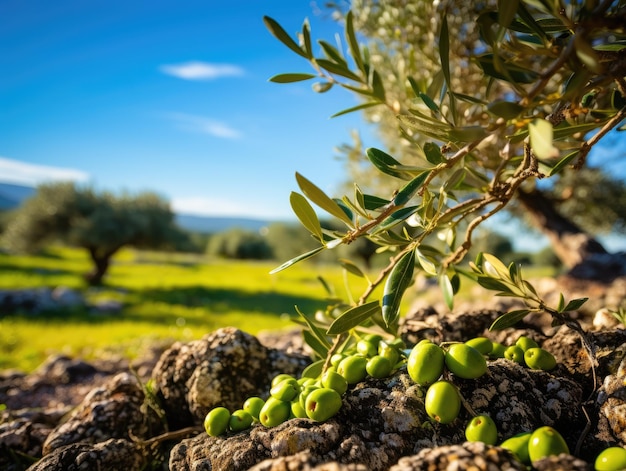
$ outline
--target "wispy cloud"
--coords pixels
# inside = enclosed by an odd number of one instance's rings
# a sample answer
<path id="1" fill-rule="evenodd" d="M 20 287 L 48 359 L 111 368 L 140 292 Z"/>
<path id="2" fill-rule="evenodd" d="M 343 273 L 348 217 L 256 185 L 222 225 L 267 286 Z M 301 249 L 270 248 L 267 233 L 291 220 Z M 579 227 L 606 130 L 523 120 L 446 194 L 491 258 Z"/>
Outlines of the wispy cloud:
<path id="1" fill-rule="evenodd" d="M 204 216 L 249 216 L 252 212 L 249 203 L 244 204 L 231 200 L 202 196 L 195 196 L 193 197 L 176 197 L 172 198 L 171 203 L 172 210 L 177 213 Z"/>
<path id="2" fill-rule="evenodd" d="M 243 68 L 233 64 L 224 64 L 210 63 L 198 61 L 191 61 L 178 64 L 171 64 L 161 65 L 160 70 L 165 74 L 186 80 L 210 80 L 225 77 L 243 76 L 245 72 Z"/>
<path id="3" fill-rule="evenodd" d="M 186 131 L 211 135 L 218 138 L 235 139 L 240 139 L 243 135 L 240 131 L 223 122 L 201 116 L 183 113 L 170 113 L 167 116 L 178 124 L 179 128 Z"/>
<path id="4" fill-rule="evenodd" d="M 89 180 L 90 175 L 83 171 L 76 169 L 34 164 L 2 157 L 0 157 L 0 180 L 13 183 L 34 186 L 44 182 L 55 181 L 79 181 L 83 182 Z"/>

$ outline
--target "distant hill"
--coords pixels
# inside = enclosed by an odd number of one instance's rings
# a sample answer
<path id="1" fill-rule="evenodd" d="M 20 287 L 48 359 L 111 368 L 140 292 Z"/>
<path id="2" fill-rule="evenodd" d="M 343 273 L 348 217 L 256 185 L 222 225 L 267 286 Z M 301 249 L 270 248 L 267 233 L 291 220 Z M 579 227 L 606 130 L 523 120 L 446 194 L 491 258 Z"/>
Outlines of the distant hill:
<path id="1" fill-rule="evenodd" d="M 252 231 L 257 231 L 274 221 L 265 220 L 250 218 L 222 216 L 224 217 L 199 216 L 186 214 L 176 214 L 175 219 L 178 225 L 183 229 L 194 232 L 207 233 L 212 233 L 221 232 L 235 227 Z M 35 193 L 36 189 L 33 187 L 2 182 L 0 182 L 0 211 L 16 209 L 23 201 Z"/>
<path id="2" fill-rule="evenodd" d="M 0 182 L 0 210 L 9 210 L 17 208 L 22 202 L 24 200 L 35 193 L 35 188 L 28 186 Z"/>
<path id="3" fill-rule="evenodd" d="M 213 233 L 222 232 L 229 229 L 236 228 L 253 231 L 257 231 L 275 221 L 248 218 L 223 216 L 225 217 L 200 216 L 184 214 L 176 214 L 175 219 L 178 225 L 183 229 L 194 232 L 207 233 Z"/>

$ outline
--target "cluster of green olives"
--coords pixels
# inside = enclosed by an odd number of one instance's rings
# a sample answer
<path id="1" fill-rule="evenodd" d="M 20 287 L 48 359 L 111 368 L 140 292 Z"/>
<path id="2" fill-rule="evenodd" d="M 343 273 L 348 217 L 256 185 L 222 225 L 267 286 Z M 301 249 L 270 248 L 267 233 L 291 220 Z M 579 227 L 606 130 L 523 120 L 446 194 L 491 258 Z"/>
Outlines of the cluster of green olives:
<path id="1" fill-rule="evenodd" d="M 534 462 L 550 456 L 558 455 L 562 453 L 569 454 L 569 449 L 565 441 L 560 433 L 552 427 L 548 426 L 542 426 L 533 431 L 523 432 L 507 439 L 500 444 L 501 447 L 510 450 L 516 457 L 521 462 L 529 466 Z"/>
<path id="2" fill-rule="evenodd" d="M 548 371 L 554 369 L 557 363 L 555 357 L 548 351 L 542 348 L 532 339 L 526 336 L 520 336 L 513 345 L 506 346 L 496 342 L 492 343 L 492 348 L 488 355 L 492 358 L 505 358 L 522 365 L 525 365 L 532 369 Z"/>
<path id="3" fill-rule="evenodd" d="M 355 348 L 346 353 L 334 355 L 331 359 L 331 366 L 321 374 L 315 377 L 309 377 L 305 375 L 298 379 L 290 375 L 280 374 L 273 378 L 267 400 L 257 397 L 250 397 L 244 403 L 242 408 L 231 413 L 224 407 L 216 407 L 209 411 L 205 418 L 204 425 L 207 434 L 211 436 L 220 436 L 228 431 L 237 432 L 248 429 L 256 422 L 268 427 L 274 427 L 292 418 L 307 418 L 320 422 L 328 420 L 338 412 L 342 404 L 341 396 L 347 391 L 349 386 L 364 380 L 368 375 L 374 378 L 383 378 L 388 376 L 405 362 L 402 352 L 404 345 L 400 339 L 396 339 L 391 342 L 384 341 L 380 335 L 370 334 L 357 341 Z"/>
<path id="4" fill-rule="evenodd" d="M 468 379 L 475 379 L 486 373 L 487 369 L 486 359 L 481 351 L 467 343 L 453 343 L 444 348 L 428 340 L 422 340 L 410 351 L 407 361 L 407 372 L 413 381 L 422 386 L 427 386 L 424 404 L 426 412 L 431 418 L 440 423 L 445 424 L 452 422 L 459 414 L 461 403 L 460 393 L 455 385 L 448 381 L 440 379 L 446 370 L 461 378 Z"/>

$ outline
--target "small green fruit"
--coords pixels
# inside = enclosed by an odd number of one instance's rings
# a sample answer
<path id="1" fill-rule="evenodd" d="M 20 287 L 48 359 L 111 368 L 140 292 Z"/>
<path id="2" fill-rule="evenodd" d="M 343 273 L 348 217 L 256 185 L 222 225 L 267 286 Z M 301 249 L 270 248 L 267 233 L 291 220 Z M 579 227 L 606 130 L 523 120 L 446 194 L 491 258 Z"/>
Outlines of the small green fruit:
<path id="1" fill-rule="evenodd" d="M 493 359 L 498 358 L 505 358 L 505 351 L 507 348 L 506 346 L 502 344 L 497 342 L 493 342 L 492 345 L 492 349 L 490 353 L 489 354 L 489 358 Z"/>
<path id="2" fill-rule="evenodd" d="M 306 406 L 305 405 L 306 397 L 312 392 L 322 386 L 320 385 L 310 385 L 302 389 L 298 397 L 298 399 L 302 407 Z"/>
<path id="3" fill-rule="evenodd" d="M 618 471 L 626 469 L 626 449 L 615 446 L 613 447 L 609 447 L 603 450 L 597 457 L 595 461 L 595 471 Z"/>
<path id="4" fill-rule="evenodd" d="M 214 407 L 206 416 L 204 422 L 204 428 L 208 435 L 213 436 L 218 436 L 226 432 L 229 425 L 230 415 L 229 410 L 223 407 Z"/>
<path id="5" fill-rule="evenodd" d="M 240 409 L 233 412 L 230 417 L 229 422 L 229 427 L 231 431 L 237 432 L 241 431 L 246 430 L 251 427 L 253 420 L 252 415 L 248 412 L 242 409 Z"/>
<path id="6" fill-rule="evenodd" d="M 515 343 L 515 345 L 521 348 L 524 352 L 531 348 L 535 348 L 539 347 L 538 343 L 532 339 L 526 336 L 520 336 Z"/>
<path id="7" fill-rule="evenodd" d="M 392 365 L 396 365 L 400 359 L 400 354 L 398 348 L 384 341 L 381 341 L 378 346 L 378 355 L 379 355 L 388 359 Z"/>
<path id="8" fill-rule="evenodd" d="M 342 403 L 341 397 L 336 390 L 325 388 L 321 388 L 314 391 L 307 396 L 305 408 L 307 416 L 311 419 L 320 422 L 326 421 L 335 415 L 341 407 Z"/>
<path id="9" fill-rule="evenodd" d="M 531 463 L 528 451 L 528 446 L 532 432 L 523 432 L 513 436 L 501 443 L 500 447 L 510 450 L 517 458 L 521 462 L 526 465 L 530 465 Z"/>
<path id="10" fill-rule="evenodd" d="M 252 416 L 254 420 L 258 421 L 260 412 L 265 402 L 262 398 L 254 396 L 246 399 L 243 404 L 242 408 L 246 411 Z"/>
<path id="11" fill-rule="evenodd" d="M 533 431 L 528 444 L 528 450 L 530 461 L 534 462 L 549 456 L 558 455 L 562 453 L 569 454 L 569 449 L 565 441 L 558 431 L 549 426 L 544 426 Z"/>
<path id="12" fill-rule="evenodd" d="M 486 355 L 490 354 L 493 348 L 493 342 L 489 339 L 485 337 L 477 337 L 464 342 L 468 345 L 478 350 L 481 354 Z"/>
<path id="13" fill-rule="evenodd" d="M 542 348 L 536 347 L 538 348 L 530 348 L 524 352 L 524 360 L 527 366 L 532 369 L 542 370 L 547 371 L 551 370 L 555 368 L 557 363 L 555 357 L 551 353 L 546 350 Z"/>
<path id="14" fill-rule="evenodd" d="M 420 342 L 411 350 L 407 362 L 407 371 L 412 380 L 416 383 L 422 385 L 429 385 L 433 383 L 442 375 L 444 368 L 444 361 L 445 355 L 441 347 L 429 341 L 425 343 Z"/>
<path id="15" fill-rule="evenodd" d="M 451 345 L 445 355 L 445 363 L 447 367 L 452 373 L 461 378 L 468 379 L 474 379 L 479 377 L 486 373 L 487 369 L 487 364 L 483 355 L 476 349 L 466 344 L 458 343 Z"/>
<path id="16" fill-rule="evenodd" d="M 337 368 L 337 372 L 343 376 L 349 384 L 355 384 L 365 379 L 367 375 L 366 367 L 367 361 L 365 357 L 354 355 L 342 359 Z"/>
<path id="17" fill-rule="evenodd" d="M 381 378 L 385 378 L 389 376 L 393 368 L 394 364 L 391 363 L 389 359 L 380 355 L 376 355 L 369 359 L 366 365 L 366 371 L 371 377 L 380 379 Z"/>
<path id="18" fill-rule="evenodd" d="M 333 354 L 331 357 L 331 365 L 335 367 L 338 367 L 339 363 L 346 357 L 346 355 L 337 353 L 339 354 Z"/>
<path id="19" fill-rule="evenodd" d="M 478 442 L 483 442 L 490 445 L 496 444 L 498 436 L 498 433 L 496 425 L 490 417 L 486 415 L 479 415 L 472 418 L 466 427 L 465 434 L 467 441 Z"/>
<path id="20" fill-rule="evenodd" d="M 300 402 L 299 400 L 291 402 L 291 412 L 290 417 L 297 418 L 308 418 L 306 411 L 304 407 Z"/>
<path id="21" fill-rule="evenodd" d="M 523 365 L 524 363 L 524 352 L 518 345 L 514 345 L 507 348 L 504 352 L 504 358 Z"/>
<path id="22" fill-rule="evenodd" d="M 348 388 L 348 384 L 345 378 L 341 375 L 335 371 L 327 370 L 322 376 L 322 387 L 333 389 L 341 395 L 345 393 Z"/>
<path id="23" fill-rule="evenodd" d="M 436 382 L 429 386 L 424 401 L 426 412 L 431 418 L 440 423 L 445 424 L 452 422 L 459 414 L 461 404 L 459 392 L 453 384 L 444 380 Z"/>
<path id="24" fill-rule="evenodd" d="M 289 378 L 285 379 L 272 387 L 270 391 L 270 395 L 275 398 L 282 401 L 289 402 L 295 398 L 300 391 L 300 386 L 295 378 Z"/>
<path id="25" fill-rule="evenodd" d="M 290 416 L 291 410 L 291 406 L 290 402 L 282 401 L 270 396 L 259 413 L 259 420 L 261 424 L 267 427 L 274 427 L 286 421 Z"/>
<path id="26" fill-rule="evenodd" d="M 356 347 L 358 353 L 368 358 L 373 356 L 377 354 L 378 344 L 376 343 L 365 340 L 359 340 Z"/>
<path id="27" fill-rule="evenodd" d="M 295 379 L 292 375 L 286 374 L 278 374 L 272 379 L 270 388 L 271 387 L 273 387 L 285 380 L 290 379 Z"/>

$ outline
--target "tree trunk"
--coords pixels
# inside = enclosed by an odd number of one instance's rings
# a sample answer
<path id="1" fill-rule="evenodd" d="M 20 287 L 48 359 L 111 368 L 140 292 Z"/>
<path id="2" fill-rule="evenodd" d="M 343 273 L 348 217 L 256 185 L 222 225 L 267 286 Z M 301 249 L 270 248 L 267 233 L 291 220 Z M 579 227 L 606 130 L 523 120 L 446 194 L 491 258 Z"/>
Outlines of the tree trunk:
<path id="1" fill-rule="evenodd" d="M 625 270 L 623 257 L 617 257 L 608 253 L 601 243 L 570 220 L 561 215 L 557 210 L 553 201 L 542 192 L 536 189 L 532 191 L 518 190 L 518 199 L 528 213 L 535 225 L 547 236 L 556 255 L 569 270 L 569 274 L 577 278 L 594 279 L 601 281 L 609 281 L 624 274 Z"/>
<path id="2" fill-rule="evenodd" d="M 102 280 L 108 269 L 110 264 L 110 259 L 114 252 L 106 251 L 102 253 L 96 248 L 90 247 L 92 248 L 88 248 L 90 255 L 94 265 L 92 271 L 86 274 L 85 278 L 90 285 L 95 286 L 102 284 Z"/>

